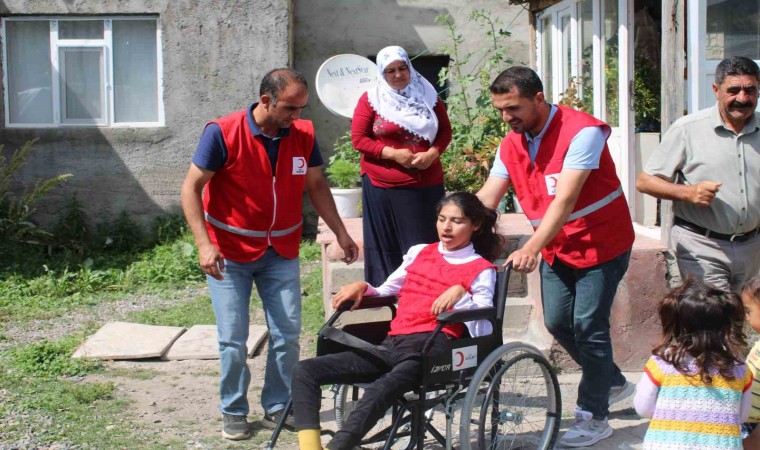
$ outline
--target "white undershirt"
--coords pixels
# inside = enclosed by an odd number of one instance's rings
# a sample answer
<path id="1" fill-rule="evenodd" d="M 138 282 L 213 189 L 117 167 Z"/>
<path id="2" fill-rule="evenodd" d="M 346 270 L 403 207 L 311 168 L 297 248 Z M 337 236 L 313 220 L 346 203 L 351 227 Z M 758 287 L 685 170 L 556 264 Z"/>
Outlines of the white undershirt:
<path id="1" fill-rule="evenodd" d="M 493 306 L 493 296 L 496 279 L 496 269 L 488 267 L 481 272 L 473 281 L 471 287 L 471 293 L 467 293 L 453 306 L 453 310 L 462 310 Z M 397 295 L 400 291 L 405 282 L 407 274 L 406 268 L 415 260 L 417 256 L 428 244 L 421 244 L 411 247 L 405 256 L 402 263 L 386 280 L 382 285 L 376 288 L 368 284 L 365 296 L 382 296 Z M 438 246 L 439 252 L 449 264 L 464 264 L 480 258 L 474 249 L 471 243 L 461 249 L 450 251 L 444 250 L 443 246 L 439 241 Z M 465 323 L 472 337 L 492 334 L 492 324 L 486 320 L 479 320 Z"/>

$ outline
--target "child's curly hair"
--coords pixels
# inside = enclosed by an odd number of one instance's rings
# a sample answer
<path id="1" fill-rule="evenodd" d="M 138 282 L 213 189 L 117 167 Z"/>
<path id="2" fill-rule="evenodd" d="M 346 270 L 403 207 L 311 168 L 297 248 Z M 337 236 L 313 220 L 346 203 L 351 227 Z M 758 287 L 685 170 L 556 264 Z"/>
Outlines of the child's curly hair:
<path id="1" fill-rule="evenodd" d="M 663 331 L 662 339 L 651 353 L 672 364 L 681 374 L 690 374 L 688 370 L 689 357 L 693 358 L 702 381 L 708 384 L 712 382 L 711 371 L 716 371 L 727 379 L 734 379 L 732 368 L 738 363 L 743 363 L 742 354 L 747 345 L 743 331 L 744 317 L 744 307 L 738 294 L 716 288 L 691 277 L 687 277 L 682 286 L 673 290 L 659 304 L 659 314 Z"/>
<path id="2" fill-rule="evenodd" d="M 749 296 L 752 300 L 760 301 L 760 275 L 759 275 L 752 278 L 746 282 L 742 288 L 742 294 Z"/>

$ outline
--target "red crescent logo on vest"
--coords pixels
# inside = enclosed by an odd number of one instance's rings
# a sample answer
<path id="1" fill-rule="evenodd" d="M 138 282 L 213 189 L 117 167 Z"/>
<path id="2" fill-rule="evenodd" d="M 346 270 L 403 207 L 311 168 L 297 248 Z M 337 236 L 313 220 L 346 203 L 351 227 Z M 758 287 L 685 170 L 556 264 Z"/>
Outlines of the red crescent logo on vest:
<path id="1" fill-rule="evenodd" d="M 556 194 L 556 188 L 560 174 L 556 173 L 557 174 L 551 174 L 545 175 L 545 181 L 547 188 L 547 194 L 551 196 Z"/>
<path id="2" fill-rule="evenodd" d="M 292 174 L 295 175 L 302 175 L 306 173 L 307 169 L 307 163 L 305 157 L 293 157 L 293 162 L 292 160 L 293 165 Z"/>
<path id="3" fill-rule="evenodd" d="M 454 363 L 454 366 L 457 367 L 461 366 L 464 362 L 464 355 L 461 351 L 457 351 L 456 353 L 455 351 L 455 355 L 458 359 L 458 361 Z"/>

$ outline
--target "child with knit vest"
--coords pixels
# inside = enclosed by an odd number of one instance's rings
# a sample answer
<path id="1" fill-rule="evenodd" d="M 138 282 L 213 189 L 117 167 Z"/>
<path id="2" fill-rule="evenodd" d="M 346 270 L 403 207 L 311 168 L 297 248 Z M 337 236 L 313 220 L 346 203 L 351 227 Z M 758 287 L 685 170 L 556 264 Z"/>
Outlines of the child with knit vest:
<path id="1" fill-rule="evenodd" d="M 436 315 L 451 309 L 465 309 L 491 306 L 497 270 L 491 262 L 501 253 L 502 239 L 495 231 L 497 212 L 485 207 L 474 194 L 458 192 L 443 198 L 437 205 L 437 228 L 439 243 L 415 245 L 409 249 L 402 263 L 380 287 L 374 287 L 362 281 L 343 286 L 333 298 L 333 308 L 351 300 L 355 309 L 363 296 L 398 295 L 397 313 L 390 325 L 390 332 L 377 349 L 359 349 L 307 359 L 298 363 L 293 370 L 291 387 L 295 425 L 301 450 L 321 450 L 319 413 L 322 385 L 362 381 L 370 384 L 346 421 L 326 447 L 332 450 L 354 448 L 396 400 L 415 386 L 419 379 L 421 367 L 421 350 L 437 324 Z M 430 355 L 445 351 L 449 340 L 463 336 L 464 325 L 446 326 L 431 347 Z M 493 331 L 489 321 L 476 321 L 465 323 L 471 336 L 487 335 Z M 463 298 L 452 294 L 449 288 L 458 285 L 464 287 L 467 292 Z"/>
<path id="2" fill-rule="evenodd" d="M 663 331 L 662 339 L 654 349 L 637 386 L 634 405 L 638 414 L 652 419 L 643 441 L 643 449 L 657 450 L 684 449 L 703 449 L 742 450 L 740 424 L 748 417 L 751 401 L 751 375 L 742 358 L 746 345 L 743 332 L 744 308 L 738 295 L 709 286 L 688 276 L 683 285 L 666 296 L 659 305 L 659 316 Z"/>
<path id="3" fill-rule="evenodd" d="M 752 348 L 747 357 L 747 365 L 753 375 L 752 392 L 752 405 L 748 421 L 742 424 L 742 433 L 744 450 L 756 450 L 760 449 L 760 427 L 757 426 L 760 421 L 760 340 Z M 744 305 L 747 320 L 749 324 L 756 332 L 760 332 L 760 276 L 755 276 L 746 283 L 743 288 L 741 294 L 741 298 Z"/>

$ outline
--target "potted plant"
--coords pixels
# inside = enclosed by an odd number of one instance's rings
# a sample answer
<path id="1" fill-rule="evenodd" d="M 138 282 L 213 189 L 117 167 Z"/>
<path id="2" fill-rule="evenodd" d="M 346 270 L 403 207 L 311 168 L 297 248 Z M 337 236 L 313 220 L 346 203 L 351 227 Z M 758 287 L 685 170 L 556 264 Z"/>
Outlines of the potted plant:
<path id="1" fill-rule="evenodd" d="M 337 139 L 333 154 L 329 159 L 329 163 L 326 171 L 328 179 L 333 187 L 331 189 L 340 217 L 347 218 L 360 217 L 361 211 L 360 207 L 361 199 L 359 152 L 352 148 L 349 131 Z"/>

